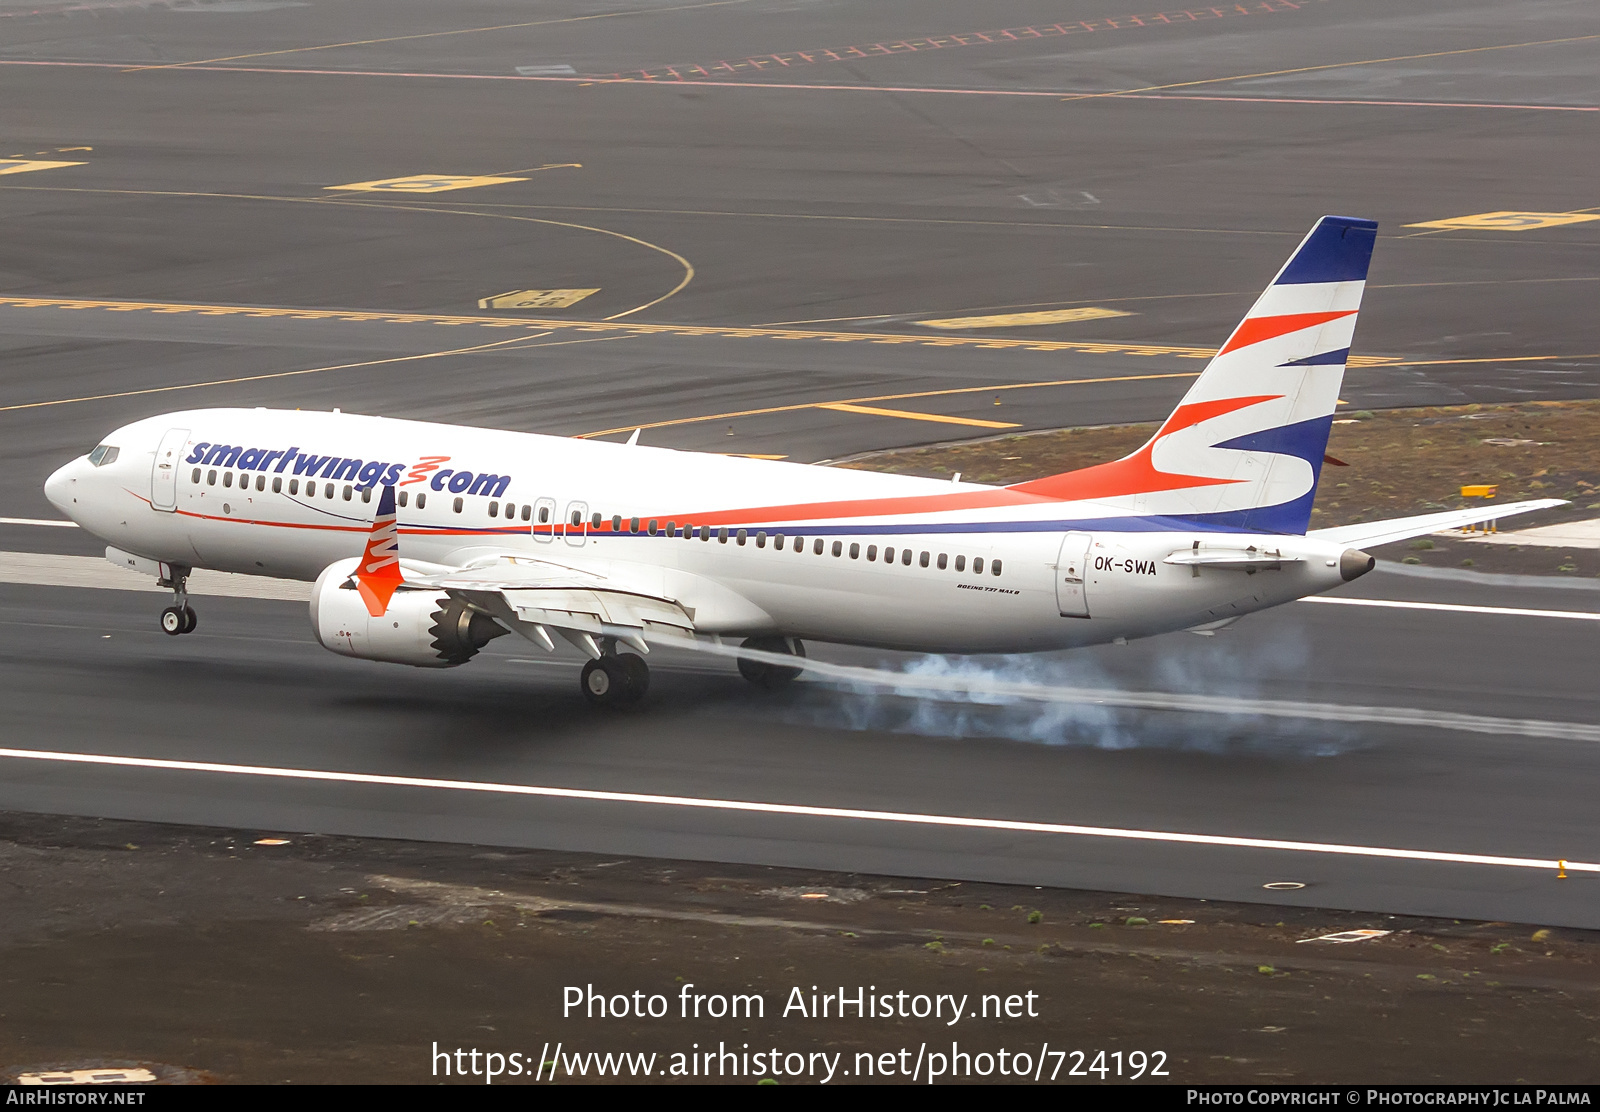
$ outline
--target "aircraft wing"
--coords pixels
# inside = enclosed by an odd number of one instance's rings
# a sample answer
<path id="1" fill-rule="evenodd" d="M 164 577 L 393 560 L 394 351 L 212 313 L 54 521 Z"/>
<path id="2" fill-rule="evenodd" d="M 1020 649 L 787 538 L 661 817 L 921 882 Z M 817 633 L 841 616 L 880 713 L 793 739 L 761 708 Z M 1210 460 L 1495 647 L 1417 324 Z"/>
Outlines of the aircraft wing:
<path id="1" fill-rule="evenodd" d="M 590 656 L 600 657 L 599 638 L 611 637 L 647 654 L 646 635 L 684 638 L 695 632 L 693 609 L 641 580 L 631 582 L 625 568 L 590 569 L 570 562 L 547 561 L 520 555 L 504 555 L 479 559 L 459 569 L 406 570 L 405 587 L 445 591 L 500 621 L 505 626 L 550 650 L 554 646 L 548 631 L 554 630 Z"/>
<path id="2" fill-rule="evenodd" d="M 1485 505 L 1481 507 L 1314 530 L 1307 533 L 1310 538 L 1358 547 L 1380 545 L 1453 528 L 1457 528 L 1523 513 L 1568 504 L 1565 499 L 1539 499 L 1496 506 Z"/>

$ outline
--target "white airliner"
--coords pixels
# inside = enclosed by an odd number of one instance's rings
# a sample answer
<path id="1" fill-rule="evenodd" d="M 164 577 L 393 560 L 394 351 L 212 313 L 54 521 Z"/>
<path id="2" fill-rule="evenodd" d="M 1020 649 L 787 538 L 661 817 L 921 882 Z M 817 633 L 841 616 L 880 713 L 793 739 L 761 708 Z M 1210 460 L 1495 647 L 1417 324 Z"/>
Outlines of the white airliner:
<path id="1" fill-rule="evenodd" d="M 1328 216 L 1318 222 L 1152 439 L 1124 460 L 1003 487 L 348 414 L 238 409 L 185 410 L 130 423 L 47 479 L 45 494 L 64 514 L 110 545 L 106 557 L 174 589 L 161 628 L 178 635 L 196 627 L 184 585 L 194 567 L 314 581 L 310 621 L 325 648 L 357 658 L 432 667 L 462 665 L 493 637 L 514 632 L 552 651 L 559 636 L 588 655 L 581 688 L 594 703 L 629 703 L 645 693 L 651 643 L 708 647 L 735 638 L 745 677 L 769 687 L 798 675 L 803 639 L 937 653 L 1013 653 L 1091 645 L 1178 630 L 1213 631 L 1249 613 L 1333 588 L 1372 569 L 1373 558 L 1358 548 L 1562 503 L 1554 499 L 1308 531 L 1314 497 L 1374 243 L 1374 221 Z"/>

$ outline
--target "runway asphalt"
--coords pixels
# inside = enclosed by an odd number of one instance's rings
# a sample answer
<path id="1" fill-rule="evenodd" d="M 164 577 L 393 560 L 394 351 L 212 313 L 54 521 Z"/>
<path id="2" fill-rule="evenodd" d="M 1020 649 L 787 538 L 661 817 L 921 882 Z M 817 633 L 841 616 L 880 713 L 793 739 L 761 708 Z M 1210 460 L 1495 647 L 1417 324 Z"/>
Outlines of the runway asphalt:
<path id="1" fill-rule="evenodd" d="M 820 461 L 867 450 L 1020 430 L 1160 418 L 1318 215 L 1377 217 L 1382 231 L 1345 397 L 1350 407 L 1598 396 L 1596 125 L 1594 5 L 1275 0 L 1222 15 L 1134 19 L 1110 1 L 984 5 L 755 2 L 699 5 L 274 3 L 17 5 L 1 1 L 0 148 L 0 517 L 44 518 L 43 476 L 122 421 L 201 404 L 330 407 L 568 435 L 643 433 L 650 444 Z M 1597 861 L 1594 743 L 1405 727 L 1120 714 L 1108 733 L 1010 708 L 955 708 L 809 686 L 776 704 L 756 697 L 723 664 L 689 657 L 662 669 L 640 715 L 595 716 L 577 698 L 574 661 L 538 662 L 502 641 L 465 671 L 437 675 L 339 660 L 313 645 L 302 607 L 272 600 L 208 600 L 193 638 L 162 638 L 149 594 L 3 585 L 2 740 L 19 748 L 1521 857 Z M 1527 869 L 429 789 L 6 761 L 0 808 L 743 861 L 1598 926 L 1590 879 Z M 1592 621 L 1301 605 L 1251 619 L 1223 639 L 1171 638 L 1041 663 L 1046 676 L 1293 699 L 1594 724 Z M 1530 609 L 1599 610 L 1587 593 L 1384 576 L 1357 584 L 1367 595 Z M 96 546 L 67 530 L 2 525 L 0 549 L 87 554 Z M 337 188 L 411 176 L 518 179 L 431 192 Z M 562 305 L 503 309 L 479 301 L 524 290 L 594 291 Z M 1094 309 L 1050 324 L 960 319 Z M 822 408 L 843 401 L 891 415 Z"/>

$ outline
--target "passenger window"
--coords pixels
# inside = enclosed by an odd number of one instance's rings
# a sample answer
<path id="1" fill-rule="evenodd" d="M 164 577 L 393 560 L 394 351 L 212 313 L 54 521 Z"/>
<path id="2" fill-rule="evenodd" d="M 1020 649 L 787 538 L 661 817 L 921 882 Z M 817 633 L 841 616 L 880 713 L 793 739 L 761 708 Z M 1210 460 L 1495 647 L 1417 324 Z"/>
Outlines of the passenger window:
<path id="1" fill-rule="evenodd" d="M 728 540 L 728 531 L 726 527 L 723 527 L 718 530 L 717 538 L 719 543 L 726 544 Z"/>
<path id="2" fill-rule="evenodd" d="M 362 488 L 362 503 L 371 503 L 372 492 L 373 488 L 370 486 Z"/>
<path id="3" fill-rule="evenodd" d="M 207 485 L 215 486 L 217 482 L 217 477 L 218 473 L 214 470 L 210 470 L 207 474 Z"/>
<path id="4" fill-rule="evenodd" d="M 926 568 L 930 565 L 930 553 L 925 550 L 920 553 L 919 562 L 919 566 Z"/>
<path id="5" fill-rule="evenodd" d="M 324 484 L 324 497 L 330 500 L 335 497 L 335 484 L 331 483 Z"/>
<path id="6" fill-rule="evenodd" d="M 531 510 L 532 508 L 530 504 L 525 504 L 521 507 L 520 516 L 523 521 L 529 521 L 531 518 Z"/>
<path id="7" fill-rule="evenodd" d="M 308 498 L 315 498 L 316 494 L 316 484 L 313 482 L 307 482 L 305 489 L 305 496 Z"/>
<path id="8" fill-rule="evenodd" d="M 408 503 L 409 492 L 398 492 L 397 499 L 397 505 L 400 507 L 405 507 Z"/>
<path id="9" fill-rule="evenodd" d="M 677 536 L 676 527 L 676 522 L 668 520 L 666 527 L 666 537 L 673 538 Z"/>
<path id="10" fill-rule="evenodd" d="M 549 507 L 540 507 L 539 512 L 539 523 L 543 524 L 549 522 L 550 511 Z M 419 508 L 423 497 L 419 496 Z"/>
<path id="11" fill-rule="evenodd" d="M 296 496 L 299 492 L 299 479 L 291 479 L 289 485 L 289 493 Z"/>
<path id="12" fill-rule="evenodd" d="M 910 549 L 903 549 L 901 552 L 901 563 L 905 566 L 910 566 L 914 555 Z"/>
<path id="13" fill-rule="evenodd" d="M 570 517 L 570 524 L 574 527 L 580 527 L 582 523 L 582 517 L 581 510 L 572 510 Z"/>
<path id="14" fill-rule="evenodd" d="M 596 530 L 600 529 L 602 522 L 602 515 L 597 512 L 591 516 L 591 527 Z M 508 509 L 508 516 L 510 516 L 510 512 Z"/>
<path id="15" fill-rule="evenodd" d="M 957 555 L 955 559 L 955 571 L 960 572 L 965 570 L 965 563 L 966 559 L 964 555 Z"/>
<path id="16" fill-rule="evenodd" d="M 492 518 L 498 517 L 499 505 L 498 501 L 490 501 L 488 508 L 488 515 Z"/>
<path id="17" fill-rule="evenodd" d="M 226 489 L 232 487 L 234 477 L 232 471 L 228 472 L 225 472 L 223 476 L 223 485 Z"/>
<path id="18" fill-rule="evenodd" d="M 825 543 L 824 539 L 820 537 L 815 539 L 813 546 L 813 552 L 818 555 L 822 555 L 824 551 Z"/>
<path id="19" fill-rule="evenodd" d="M 991 575 L 998 576 L 1001 574 L 1002 564 L 1000 559 L 996 558 L 991 563 Z"/>
<path id="20" fill-rule="evenodd" d="M 984 562 L 983 557 L 976 557 L 973 561 L 973 570 L 974 574 L 982 574 Z"/>
<path id="21" fill-rule="evenodd" d="M 868 545 L 866 557 L 868 561 L 875 561 L 877 557 L 878 549 L 876 545 Z"/>
<path id="22" fill-rule="evenodd" d="M 266 482 L 266 476 L 264 474 L 256 476 L 256 490 L 259 492 L 265 490 Z"/>
<path id="23" fill-rule="evenodd" d="M 344 501 L 350 501 L 352 498 L 352 486 L 347 484 L 343 488 L 342 496 Z"/>
<path id="24" fill-rule="evenodd" d="M 192 473 L 192 483 L 199 484 L 201 477 L 201 469 L 195 468 Z"/>
<path id="25" fill-rule="evenodd" d="M 650 519 L 648 523 L 648 534 L 652 536 L 657 535 L 658 529 L 658 523 L 657 519 Z"/>
<path id="26" fill-rule="evenodd" d="M 742 546 L 746 544 L 748 534 L 746 530 L 742 529 L 737 531 L 736 537 L 736 541 L 738 545 Z"/>
<path id="27" fill-rule="evenodd" d="M 793 540 L 793 551 L 797 553 L 803 553 L 805 546 L 805 538 L 801 537 L 795 537 Z"/>
<path id="28" fill-rule="evenodd" d="M 416 502 L 416 508 L 420 510 L 425 508 L 426 500 L 426 492 L 419 492 Z"/>
<path id="29" fill-rule="evenodd" d="M 940 570 L 945 570 L 948 565 L 948 556 L 944 553 L 939 553 L 937 560 L 937 568 Z"/>
<path id="30" fill-rule="evenodd" d="M 463 499 L 460 497 L 455 497 L 453 505 L 453 511 L 458 514 L 462 512 L 463 506 Z"/>
<path id="31" fill-rule="evenodd" d="M 895 549 L 892 547 L 886 547 L 884 550 L 884 562 L 892 564 L 895 560 Z"/>
<path id="32" fill-rule="evenodd" d="M 852 560 L 859 558 L 860 550 L 860 545 L 857 543 L 851 543 L 849 551 L 849 555 Z"/>
<path id="33" fill-rule="evenodd" d="M 640 519 L 636 518 L 630 518 L 629 525 L 629 532 L 636 535 L 640 530 Z"/>
<path id="34" fill-rule="evenodd" d="M 283 485 L 283 481 L 281 477 L 274 476 L 272 483 L 272 487 L 273 493 L 278 494 L 282 493 Z"/>
<path id="35" fill-rule="evenodd" d="M 841 557 L 843 549 L 842 542 L 836 540 L 832 544 L 831 552 L 834 557 Z"/>
<path id="36" fill-rule="evenodd" d="M 759 548 L 765 548 L 766 546 L 767 534 L 763 531 L 758 531 L 756 537 L 756 546 Z"/>

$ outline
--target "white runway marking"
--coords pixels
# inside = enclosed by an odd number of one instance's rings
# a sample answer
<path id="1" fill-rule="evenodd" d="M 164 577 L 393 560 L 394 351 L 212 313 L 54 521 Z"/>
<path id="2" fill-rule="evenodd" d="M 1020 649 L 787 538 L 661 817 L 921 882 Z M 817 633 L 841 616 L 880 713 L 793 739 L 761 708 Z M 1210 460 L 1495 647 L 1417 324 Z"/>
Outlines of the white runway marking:
<path id="1" fill-rule="evenodd" d="M 6 517 L 0 517 L 0 525 L 12 525 L 33 526 L 79 528 L 75 522 L 67 520 L 43 519 L 33 519 Z"/>
<path id="2" fill-rule="evenodd" d="M 404 787 L 725 811 L 1041 834 L 1098 837 L 1137 841 L 1174 843 L 1487 866 L 1600 873 L 1600 863 L 1242 837 L 843 808 L 455 780 L 65 752 L 0 748 L 0 757 L 47 762 L 209 773 L 279 779 Z"/>
<path id="3" fill-rule="evenodd" d="M 1299 602 L 1344 605 L 1470 613 L 1505 616 L 1540 617 L 1600 621 L 1600 613 L 1592 612 L 1500 607 L 1460 604 L 1437 603 L 1320 596 L 1301 598 Z"/>
<path id="4" fill-rule="evenodd" d="M 158 592 L 170 594 L 170 590 L 156 586 L 155 580 L 116 566 L 100 557 L 0 551 L 0 583 Z M 312 585 L 307 582 L 202 570 L 197 570 L 189 577 L 188 592 L 195 596 L 258 598 L 308 602 Z"/>

